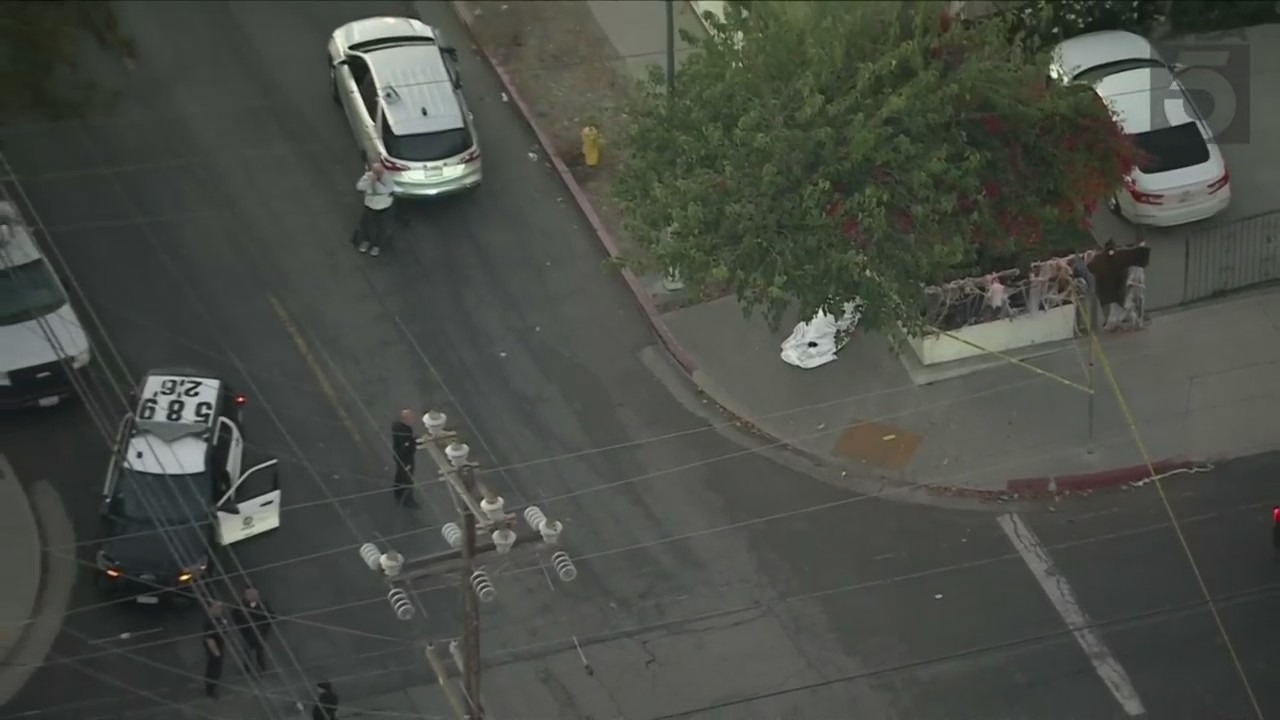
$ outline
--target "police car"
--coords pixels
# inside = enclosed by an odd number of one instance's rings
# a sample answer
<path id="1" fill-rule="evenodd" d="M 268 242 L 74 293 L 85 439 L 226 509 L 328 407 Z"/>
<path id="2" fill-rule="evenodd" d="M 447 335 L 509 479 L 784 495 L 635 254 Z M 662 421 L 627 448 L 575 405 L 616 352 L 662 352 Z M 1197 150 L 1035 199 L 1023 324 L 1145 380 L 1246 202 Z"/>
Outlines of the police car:
<path id="1" fill-rule="evenodd" d="M 246 467 L 241 414 L 246 398 L 211 374 L 187 370 L 153 370 L 143 379 L 134 411 L 122 419 L 103 489 L 101 512 L 102 527 L 97 556 L 98 581 L 102 590 L 134 597 L 139 603 L 156 604 L 164 597 L 189 599 L 188 588 L 212 571 L 215 550 L 279 528 L 281 501 L 276 458 Z"/>

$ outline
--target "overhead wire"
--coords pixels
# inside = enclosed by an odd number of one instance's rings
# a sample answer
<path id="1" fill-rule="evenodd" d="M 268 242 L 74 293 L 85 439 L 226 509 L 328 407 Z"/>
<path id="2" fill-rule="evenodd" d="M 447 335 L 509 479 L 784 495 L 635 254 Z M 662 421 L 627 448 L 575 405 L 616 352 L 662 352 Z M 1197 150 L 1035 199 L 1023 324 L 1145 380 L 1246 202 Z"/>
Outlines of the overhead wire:
<path id="1" fill-rule="evenodd" d="M 1153 480 L 1164 510 L 1170 520 L 1179 542 L 1180 547 L 1188 562 L 1198 588 L 1208 607 L 1216 628 L 1222 639 L 1255 717 L 1259 720 L 1264 720 L 1264 713 L 1232 638 L 1221 616 L 1193 551 L 1162 481 L 1155 471 L 1154 461 L 1148 450 L 1142 433 L 1113 371 L 1111 363 L 1095 332 L 1089 334 L 1090 350 L 1099 358 L 1109 385 L 1124 417 L 1134 441 Z M 1096 327 L 1095 318 L 1090 315 L 1093 310 L 1092 301 L 1081 304 L 1085 307 L 1086 321 L 1091 329 Z"/>
<path id="2" fill-rule="evenodd" d="M 842 432 L 844 428 L 825 428 L 785 438 L 766 440 L 752 448 L 746 448 L 684 464 L 559 494 L 535 498 L 534 503 L 552 503 L 684 471 L 718 462 L 759 453 L 763 450 L 784 449 L 801 441 L 810 440 Z M 859 420 L 864 423 L 881 422 L 928 410 L 937 410 L 965 401 L 1031 386 L 1042 381 L 1036 377 L 1030 377 L 1025 380 L 914 407 L 909 410 L 879 414 Z M 1075 450 L 1075 445 L 1050 452 L 1021 456 L 1012 461 L 989 464 L 958 474 L 934 477 L 906 485 L 913 489 L 944 485 L 946 480 L 1001 468 L 1014 462 L 1021 463 Z M 394 489 L 385 486 L 376 490 L 367 490 L 336 496 L 333 500 L 343 501 L 389 493 Z M 848 398 L 782 411 L 778 414 L 798 412 L 817 407 L 871 397 L 877 393 L 865 393 Z M 709 428 L 703 427 L 659 437 L 654 441 L 676 438 L 710 429 L 723 429 L 736 426 L 732 421 Z M 508 469 L 574 457 L 596 451 L 581 452 L 503 466 Z M 328 505 L 333 501 L 325 498 L 291 504 L 287 509 L 292 510 Z M 1125 354 L 1125 359 L 1133 359 L 1158 352 L 1149 348 Z M 438 479 L 416 481 L 415 485 L 424 486 L 446 482 Z M 1129 441 L 1128 437 L 1101 443 L 1102 447 Z M 744 422 L 750 423 L 770 415 L 743 418 Z M 437 529 L 442 526 L 434 526 L 417 532 Z M 879 495 L 893 495 L 890 490 Z"/>
<path id="3" fill-rule="evenodd" d="M 87 391 L 77 369 L 73 365 L 73 359 L 50 326 L 47 318 L 41 317 L 36 320 L 50 348 L 60 360 L 64 370 L 73 387 L 93 413 L 92 396 Z M 148 509 L 148 514 L 161 523 L 159 536 L 179 566 L 187 564 L 183 557 L 189 554 L 181 552 L 172 544 L 172 539 L 163 523 L 165 515 L 152 505 L 146 493 L 139 493 L 138 498 Z M 95 418 L 95 422 L 106 443 L 111 446 L 118 439 L 101 418 Z M 0 254 L 10 275 L 10 280 L 19 278 L 9 256 L 7 246 L 0 246 Z M 123 402 L 125 397 L 112 377 L 109 373 L 106 377 Z M 7 190 L 0 189 L 6 202 L 17 212 L 17 206 L 8 195 Z M 30 235 L 28 228 L 24 223 L 21 231 Z M 42 256 L 34 262 L 48 263 Z M 6 219 L 5 229 L 12 231 Z M 31 242 L 35 242 L 34 236 L 30 236 Z"/>
<path id="4" fill-rule="evenodd" d="M 747 604 L 692 615 L 666 619 L 660 622 L 609 631 L 605 634 L 636 632 L 673 624 L 703 620 L 709 617 L 761 609 L 777 608 L 781 605 L 838 594 L 894 584 L 959 570 L 967 570 L 1020 558 L 1017 553 L 1011 551 L 1002 555 L 989 556 L 884 578 L 880 578 Z M 1087 537 L 1080 540 L 1072 540 L 1046 546 L 1046 550 L 1054 551 L 1077 548 L 1113 540 L 1129 538 L 1145 533 L 1170 528 L 1169 521 Z M 1264 504 L 1251 504 L 1213 513 L 1206 513 L 1183 519 L 1184 524 L 1214 519 L 1268 506 Z M 134 646 L 132 650 L 161 645 L 195 636 L 186 636 Z M 537 570 L 539 565 L 515 571 L 498 573 L 495 577 L 507 577 Z M 439 589 L 453 589 L 451 584 L 416 589 L 420 594 Z M 75 660 L 86 660 L 101 656 L 103 652 L 76 656 Z M 608 555 L 632 549 L 628 547 L 603 552 L 596 555 Z M 502 630 L 520 623 L 514 622 L 497 625 L 493 630 Z M 361 603 L 382 603 L 383 597 L 374 597 Z M 302 616 L 280 616 L 285 621 L 298 620 Z M 530 647 L 554 644 L 565 644 L 564 639 Z M 579 558 L 585 562 L 595 556 Z M 394 649 L 387 652 L 398 652 Z"/>
<path id="5" fill-rule="evenodd" d="M 14 178 L 13 185 L 21 196 L 31 215 L 31 219 L 37 227 L 44 227 L 34 206 L 26 195 L 25 191 L 20 183 Z M 176 551 L 168 532 L 173 529 L 162 525 L 159 534 L 161 539 L 171 552 L 175 562 L 180 564 L 185 562 L 181 554 Z M 122 392 L 108 366 L 101 369 L 124 407 L 129 407 L 128 393 Z M 114 355 L 121 369 L 127 368 L 104 326 L 99 323 L 100 335 L 103 341 Z M 74 283 L 74 276 L 69 272 L 69 268 L 57 249 L 46 229 L 44 233 L 48 241 L 46 245 L 58 256 L 63 267 L 68 269 L 67 276 Z M 115 447 L 116 438 L 103 427 L 100 427 L 104 440 L 113 453 L 120 452 L 124 449 Z M 206 556 L 212 559 L 217 555 L 216 549 L 210 546 L 207 538 L 196 524 L 197 533 L 205 546 Z M 201 583 L 193 583 L 192 590 L 195 594 L 196 599 L 203 602 L 206 608 L 213 602 L 213 598 L 209 596 L 201 597 L 200 592 L 203 586 Z M 251 624 L 251 630 L 270 652 L 274 653 L 270 645 L 265 643 L 265 638 L 256 624 Z M 235 593 L 231 585 L 230 577 L 223 573 L 219 573 L 225 584 L 232 589 L 232 597 L 238 597 L 240 593 Z M 282 647 L 296 665 L 298 661 L 282 638 Z M 225 554 L 238 564 L 238 559 L 233 551 L 229 551 Z M 235 645 L 234 637 L 224 644 L 224 648 Z M 207 470 L 211 475 L 218 471 L 210 466 Z M 154 447 L 148 442 L 147 447 L 154 454 Z M 312 700 L 316 699 L 315 690 L 311 688 Z M 164 468 L 162 461 L 156 456 L 157 462 Z M 156 515 L 156 519 L 163 521 L 162 516 Z M 241 567 L 241 575 L 247 578 L 243 571 Z M 81 297 L 86 297 L 81 290 Z M 143 501 L 149 503 L 149 499 Z"/>
<path id="6" fill-rule="evenodd" d="M 1083 629 L 1104 629 L 1120 627 L 1205 608 L 1208 602 L 1224 603 L 1243 602 L 1280 593 L 1280 583 L 1269 583 L 1193 601 L 1132 613 L 1099 621 L 1093 621 L 1084 626 L 1065 628 L 998 643 L 977 646 L 882 668 L 845 675 L 778 691 L 757 694 L 719 704 L 689 709 L 654 719 L 662 720 L 750 702 L 874 676 L 894 673 L 984 653 L 1004 651 L 1064 638 Z M 593 636 L 577 637 L 578 644 L 589 646 L 601 642 L 632 637 L 653 630 L 758 610 L 766 610 L 781 604 L 833 594 L 844 589 L 828 589 L 771 601 L 718 610 L 603 632 Z M 542 653 L 539 657 L 575 648 L 565 639 L 516 648 L 500 650 L 493 654 L 520 658 L 534 651 L 555 647 L 553 651 Z M 941 572 L 950 568 L 941 568 L 870 582 L 866 585 L 885 585 Z M 342 676 L 337 679 L 351 679 L 404 669 L 400 667 Z M 1006 557 L 976 561 L 980 563 L 1019 558 L 1015 552 Z M 1094 542 L 1091 538 L 1069 544 L 1078 545 Z M 1169 528 L 1168 523 L 1161 523 L 1158 529 Z M 193 673 L 178 673 L 197 679 Z M 271 695 L 279 699 L 289 699 L 281 695 Z M 17 718 L 22 716 L 0 716 L 4 718 Z"/>
<path id="7" fill-rule="evenodd" d="M 161 243 L 157 241 L 149 226 L 141 224 L 141 232 L 154 249 L 158 257 L 175 272 L 176 277 L 182 276 Z M 246 625 L 274 662 L 278 662 L 275 648 L 277 643 L 268 643 L 262 625 L 256 621 L 249 620 Z M 262 402 L 263 409 L 280 430 L 282 436 L 300 457 L 301 449 L 286 428 L 272 412 L 270 404 Z M 212 327 L 217 327 L 216 322 L 203 303 L 187 283 L 181 283 L 182 287 L 186 292 L 196 310 L 202 314 Z M 278 645 L 285 658 L 301 672 L 305 672 L 296 654 L 285 637 L 281 634 Z M 115 175 L 108 174 L 120 197 L 129 202 L 131 214 L 136 216 L 140 214 L 137 207 L 127 200 L 129 196 Z M 348 526 L 357 541 L 361 539 L 359 532 L 348 516 L 344 508 L 334 502 L 334 509 Z M 241 593 L 236 592 L 229 575 L 219 569 L 218 576 L 238 600 L 237 605 L 244 610 L 244 602 L 239 600 Z M 234 549 L 229 548 L 223 555 L 231 560 L 237 571 L 242 577 L 248 578 Z M 332 495 L 327 486 L 315 471 L 304 463 L 318 487 L 328 495 Z M 246 475 L 238 478 L 230 478 L 228 493 L 234 495 L 236 486 L 246 480 Z M 202 533 L 198 535 L 212 557 L 217 550 L 209 543 L 208 537 Z M 319 702 L 318 691 L 308 685 L 311 702 Z M 246 382 L 257 391 L 252 378 L 245 376 Z M 212 475 L 221 469 L 209 467 L 205 470 Z M 110 337 L 104 333 L 103 341 L 111 345 Z M 236 643 L 232 637 L 224 646 L 229 647 Z M 236 359 L 236 366 L 243 371 L 243 364 Z M 92 147 L 92 138 L 85 136 L 86 142 Z M 250 657 L 248 662 L 253 663 L 257 659 Z M 148 442 L 148 446 L 154 453 L 154 447 Z M 19 192 L 24 192 L 19 184 Z M 241 633 L 245 628 L 238 628 Z"/>
<path id="8" fill-rule="evenodd" d="M 861 581 L 837 587 L 787 597 L 775 602 L 789 602 L 851 591 L 954 571 L 971 569 L 1021 557 L 1015 551 L 1003 554 L 983 557 L 940 566 L 921 571 L 880 579 Z M 1078 540 L 1070 540 L 1044 546 L 1046 551 L 1075 549 L 1117 539 L 1125 539 L 1171 527 L 1170 522 L 1161 522 L 1091 536 Z M 325 613 L 335 609 L 346 609 L 357 605 L 383 602 L 383 597 L 377 596 L 340 606 L 331 606 L 289 615 L 279 616 L 282 621 L 302 623 L 320 629 L 342 632 L 355 632 L 350 629 L 323 623 L 315 623 L 304 620 L 307 616 Z M 1237 506 L 1218 512 L 1200 514 L 1182 519 L 1185 524 L 1192 524 L 1227 517 L 1246 512 L 1270 507 L 1270 503 L 1255 503 Z M 176 641 L 196 638 L 197 633 L 134 645 L 133 649 L 163 646 Z M 632 608 L 690 597 L 684 593 L 627 606 Z M 508 577 L 538 570 L 537 565 L 516 571 L 499 573 L 497 577 Z M 436 590 L 452 589 L 450 585 L 419 587 L 416 592 L 426 593 Z M 717 595 L 734 586 L 720 585 L 709 590 L 709 595 Z M 100 657 L 103 652 L 79 655 L 72 659 L 85 660 Z M 502 629 L 519 623 L 498 624 L 495 629 Z M 397 640 L 397 638 L 373 636 L 378 639 Z M 734 612 L 747 608 L 735 606 Z M 624 550 L 607 551 L 615 554 Z"/>
<path id="9" fill-rule="evenodd" d="M 193 552 L 191 548 L 179 546 L 182 542 L 174 537 L 170 518 L 165 508 L 165 502 L 156 503 L 150 493 L 156 489 L 143 485 L 136 485 L 136 499 L 144 506 L 147 516 L 155 523 L 158 533 L 153 533 L 163 544 L 178 567 L 185 568 L 193 558 L 204 556 L 207 563 L 215 557 L 217 551 L 210 546 L 202 530 L 204 523 L 190 516 L 190 507 L 181 497 L 175 496 L 174 507 L 182 509 L 187 515 L 188 523 L 183 524 L 196 530 L 196 536 L 200 538 L 204 547 Z M 46 335 L 51 348 L 66 362 L 69 376 L 82 396 L 88 396 L 83 391 L 78 377 L 70 366 L 71 362 L 55 334 L 50 333 Z M 172 476 L 167 472 L 165 463 L 156 453 L 154 446 L 149 440 L 143 443 L 152 455 L 167 482 L 163 486 L 166 491 L 179 492 Z M 124 453 L 125 447 L 116 447 L 117 442 L 126 442 L 129 440 L 109 431 L 107 425 L 99 423 L 98 428 L 105 443 L 111 448 L 113 453 Z M 119 401 L 127 407 L 129 400 L 129 394 L 123 391 L 108 368 L 104 368 L 104 376 Z M 190 589 L 197 601 L 203 603 L 207 608 L 212 601 L 211 597 L 201 595 L 202 586 L 199 582 L 190 584 Z M 21 185 L 15 182 L 19 192 L 24 194 L 24 199 L 36 223 L 40 224 L 34 208 L 26 197 Z M 122 463 L 132 459 L 122 454 L 119 459 Z M 104 334 L 103 341 L 111 346 L 110 338 Z M 175 467 L 181 465 L 174 454 Z M 234 642 L 225 643 L 224 648 L 234 645 Z M 214 468 L 206 468 L 211 475 L 210 482 Z M 109 502 L 110 498 L 104 497 L 104 502 Z M 125 426 L 127 419 L 121 425 L 122 430 Z M 230 580 L 226 577 L 226 582 L 230 585 Z"/>
<path id="10" fill-rule="evenodd" d="M 889 488 L 875 495 L 853 495 L 833 501 L 827 501 L 786 513 L 790 515 L 819 511 L 874 499 L 884 499 L 903 493 L 918 490 L 926 485 L 915 483 L 905 483 L 898 486 Z M 256 573 L 330 555 L 349 552 L 359 548 L 358 543 L 288 558 L 284 560 L 257 565 L 245 569 L 245 573 Z M 715 458 L 659 471 L 616 482 L 620 485 L 678 472 L 728 458 Z M 392 541 L 440 531 L 444 524 L 440 524 L 383 536 L 384 541 Z M 1008 462 L 1018 463 L 1037 458 L 1053 457 L 1065 451 L 1055 450 L 1034 456 L 1022 456 L 1010 461 L 990 465 L 980 470 L 999 468 Z M 596 491 L 601 488 L 589 488 L 556 496 L 540 499 L 541 503 L 546 504 Z M 1129 442 L 1128 437 L 1117 437 L 1095 444 L 1095 448 L 1118 445 Z M 110 601 L 69 610 L 68 614 L 90 611 L 117 602 Z M 654 541 L 602 551 L 606 553 L 616 553 L 644 546 L 653 546 Z M 717 532 L 742 526 L 742 522 L 728 526 L 718 526 L 695 532 L 702 534 Z M 726 457 L 746 456 L 755 450 L 745 449 Z M 743 522 L 765 522 L 776 516 L 764 516 Z M 687 536 L 668 536 L 665 541 L 686 540 Z M 595 555 L 586 555 L 577 559 L 587 559 Z M 1176 424 L 1177 420 L 1169 419 L 1167 423 Z M 50 552 L 63 549 L 50 547 Z"/>
<path id="11" fill-rule="evenodd" d="M 330 502 L 334 502 L 331 500 L 327 501 Z"/>

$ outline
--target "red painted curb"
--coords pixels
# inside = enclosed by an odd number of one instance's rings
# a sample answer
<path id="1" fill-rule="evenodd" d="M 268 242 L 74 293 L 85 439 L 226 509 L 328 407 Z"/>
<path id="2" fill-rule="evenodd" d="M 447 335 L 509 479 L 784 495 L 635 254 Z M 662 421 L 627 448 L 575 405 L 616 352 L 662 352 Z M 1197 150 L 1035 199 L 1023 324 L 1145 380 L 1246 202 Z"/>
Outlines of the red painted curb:
<path id="1" fill-rule="evenodd" d="M 455 14 L 470 33 L 472 44 L 495 72 L 508 96 L 537 138 L 544 151 L 608 254 L 610 258 L 617 259 L 620 254 L 616 241 L 604 226 L 590 201 L 547 136 L 534 120 L 531 110 L 518 91 L 508 72 L 482 47 L 475 34 L 471 18 L 459 2 L 450 2 Z M 674 337 L 653 300 L 641 282 L 629 269 L 621 268 L 620 272 L 656 334 L 678 364 L 690 375 L 697 369 L 696 362 Z"/>
<path id="2" fill-rule="evenodd" d="M 1204 463 L 1180 458 L 1173 458 L 1153 462 L 1150 468 L 1146 464 L 1119 468 L 1085 474 L 1016 479 L 1007 483 L 1008 492 L 1024 495 L 1029 495 L 1062 492 L 1090 491 L 1127 485 L 1178 470 L 1188 469 L 1204 465 Z"/>

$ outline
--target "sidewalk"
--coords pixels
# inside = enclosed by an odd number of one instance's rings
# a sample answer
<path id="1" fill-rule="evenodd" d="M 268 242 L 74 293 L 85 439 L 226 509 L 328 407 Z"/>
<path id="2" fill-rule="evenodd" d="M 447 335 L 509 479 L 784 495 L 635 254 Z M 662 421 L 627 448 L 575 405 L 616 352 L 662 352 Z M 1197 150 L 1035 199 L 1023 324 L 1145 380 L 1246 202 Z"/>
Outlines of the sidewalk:
<path id="1" fill-rule="evenodd" d="M 1083 490 L 1140 482 L 1149 475 L 1147 461 L 1159 472 L 1191 467 L 1213 459 L 1280 448 L 1280 439 L 1273 440 L 1280 381 L 1272 379 L 1280 361 L 1280 293 L 1259 293 L 1159 314 L 1145 332 L 1106 336 L 1101 342 L 1129 412 L 1123 410 L 1099 361 L 1094 377 L 1096 387 L 1091 440 L 1086 343 L 1064 343 L 1020 367 L 1006 362 L 968 376 L 917 387 L 882 338 L 859 333 L 833 364 L 805 372 L 782 363 L 778 346 L 792 325 L 771 332 L 762 322 L 746 320 L 732 297 L 694 305 L 665 298 L 658 282 L 623 272 L 662 341 L 708 397 L 767 435 L 840 472 L 849 488 L 875 493 L 924 483 L 940 492 L 999 498 L 1047 492 Z M 589 94 L 599 107 L 617 110 L 623 99 L 624 75 L 636 76 L 648 62 L 662 63 L 665 51 L 664 10 L 661 0 L 590 1 L 506 5 L 484 2 L 454 3 L 485 54 L 499 70 L 513 100 L 530 121 L 611 256 L 627 255 L 630 247 L 608 205 L 608 174 L 575 167 L 577 126 L 587 111 L 565 114 L 555 100 L 574 79 L 591 78 Z M 1181 274 L 1154 266 L 1148 276 L 1158 305 Z M 681 26 L 704 32 L 687 5 L 679 2 Z M 543 44 L 540 65 L 533 41 Z"/>
<path id="2" fill-rule="evenodd" d="M 698 364 L 693 377 L 708 395 L 764 432 L 822 461 L 846 468 L 851 476 L 1000 492 L 1092 489 L 1137 481 L 1147 476 L 1143 454 L 1134 438 L 1140 436 L 1148 457 L 1168 470 L 1178 464 L 1280 449 L 1280 321 L 1280 291 L 1266 291 L 1158 315 L 1146 331 L 1104 336 L 1095 375 L 1094 443 L 1090 454 L 1088 396 L 1085 391 L 1008 362 L 968 376 L 917 387 L 882 338 L 858 333 L 834 363 L 807 372 L 786 365 L 777 357 L 780 334 L 745 319 L 731 298 L 666 314 L 667 325 Z M 1026 361 L 1032 366 L 1087 387 L 1087 343 L 1083 341 L 1058 345 L 1052 353 Z M 1108 379 L 1101 357 L 1105 355 L 1134 423 L 1132 427 Z"/>

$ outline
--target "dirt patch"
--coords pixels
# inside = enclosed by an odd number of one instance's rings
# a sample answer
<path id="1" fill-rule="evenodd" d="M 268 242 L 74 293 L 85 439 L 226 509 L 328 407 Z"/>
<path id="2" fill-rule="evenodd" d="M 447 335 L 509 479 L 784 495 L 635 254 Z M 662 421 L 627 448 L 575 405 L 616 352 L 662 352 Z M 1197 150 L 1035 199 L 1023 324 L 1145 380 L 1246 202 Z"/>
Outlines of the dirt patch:
<path id="1" fill-rule="evenodd" d="M 639 248 L 626 237 L 611 189 L 617 172 L 619 157 L 609 149 L 610 139 L 622 136 L 626 124 L 625 106 L 636 84 L 621 57 L 595 20 L 587 4 L 579 0 L 545 0 L 541 2 L 503 2 L 484 0 L 457 4 L 462 12 L 467 13 L 476 40 L 509 74 L 540 128 L 549 135 L 555 149 L 571 170 L 623 253 L 643 259 Z M 590 169 L 584 165 L 581 150 L 581 130 L 589 124 L 599 129 L 605 141 L 600 165 Z"/>
<path id="2" fill-rule="evenodd" d="M 854 424 L 845 429 L 838 438 L 832 452 L 838 456 L 863 462 L 882 468 L 898 471 L 904 470 L 910 463 L 916 450 L 924 438 L 920 435 L 880 423 L 868 421 Z"/>

